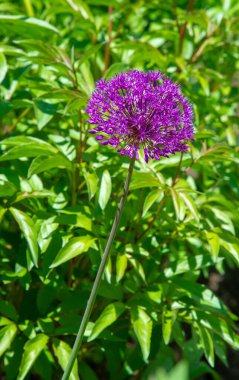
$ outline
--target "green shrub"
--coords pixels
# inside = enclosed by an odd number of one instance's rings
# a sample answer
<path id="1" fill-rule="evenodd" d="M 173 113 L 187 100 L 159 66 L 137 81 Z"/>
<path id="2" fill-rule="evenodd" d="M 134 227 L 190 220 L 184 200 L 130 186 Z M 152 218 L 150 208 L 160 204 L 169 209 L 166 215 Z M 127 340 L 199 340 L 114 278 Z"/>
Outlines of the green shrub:
<path id="1" fill-rule="evenodd" d="M 180 84 L 194 105 L 196 134 L 189 153 L 145 164 L 142 158 L 137 162 L 121 223 L 82 348 L 70 379 L 94 380 L 153 379 L 198 379 L 206 372 L 219 379 L 213 367 L 215 354 L 225 365 L 227 361 L 226 346 L 239 349 L 236 325 L 237 318 L 207 285 L 212 270 L 223 276 L 225 268 L 239 266 L 238 205 L 238 125 L 238 23 L 239 9 L 237 1 L 170 1 L 88 0 L 18 1 L 0 3 L 0 32 L 3 37 L 0 47 L 0 114 L 1 118 L 0 197 L 1 238 L 0 242 L 1 272 L 0 307 L 0 352 L 2 356 L 0 375 L 8 380 L 29 378 L 58 379 L 67 361 L 95 276 L 121 193 L 128 160 L 109 148 L 101 146 L 87 131 L 85 106 L 97 80 L 104 76 L 108 78 L 131 67 L 146 70 L 158 68 Z M 183 362 L 173 368 L 182 357 Z"/>

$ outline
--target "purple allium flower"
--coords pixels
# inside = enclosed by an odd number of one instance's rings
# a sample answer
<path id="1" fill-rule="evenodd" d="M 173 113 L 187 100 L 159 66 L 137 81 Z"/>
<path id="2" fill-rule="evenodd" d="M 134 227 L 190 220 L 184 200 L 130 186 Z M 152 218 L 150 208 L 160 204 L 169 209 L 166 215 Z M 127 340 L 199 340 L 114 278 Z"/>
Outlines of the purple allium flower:
<path id="1" fill-rule="evenodd" d="M 122 73 L 109 80 L 100 80 L 88 103 L 86 111 L 89 115 L 89 123 L 96 126 L 88 133 L 97 134 L 96 139 L 100 141 L 103 145 L 109 144 L 116 148 L 123 155 L 125 154 L 131 157 L 138 156 L 138 150 L 143 148 L 146 162 L 148 162 L 148 157 L 158 159 L 162 156 L 168 157 L 169 153 L 183 152 L 187 150 L 187 141 L 193 139 L 193 113 L 192 108 L 188 100 L 181 92 L 180 86 L 164 76 L 160 71 L 154 72 L 142 72 L 137 70 L 133 70 L 126 73 Z"/>

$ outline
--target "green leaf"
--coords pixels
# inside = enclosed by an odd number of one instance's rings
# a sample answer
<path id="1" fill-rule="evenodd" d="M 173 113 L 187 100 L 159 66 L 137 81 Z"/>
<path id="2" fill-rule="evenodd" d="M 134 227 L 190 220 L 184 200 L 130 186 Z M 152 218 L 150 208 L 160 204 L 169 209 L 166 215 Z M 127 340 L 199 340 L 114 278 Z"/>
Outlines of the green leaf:
<path id="1" fill-rule="evenodd" d="M 4 53 L 6 55 L 11 55 L 15 56 L 16 54 L 16 56 L 23 55 L 24 57 L 24 53 L 25 54 L 23 50 L 16 48 L 13 46 L 4 44 L 0 44 L 0 53 Z"/>
<path id="2" fill-rule="evenodd" d="M 0 82 L 1 84 L 4 79 L 6 75 L 7 71 L 7 62 L 5 57 L 0 51 Z"/>
<path id="3" fill-rule="evenodd" d="M 93 230 L 92 229 L 92 219 L 91 219 L 85 215 L 80 212 L 73 211 L 65 209 L 64 210 L 60 210 L 58 211 L 60 215 L 59 215 L 55 218 L 55 222 L 61 224 L 70 225 L 74 225 L 74 226 L 83 228 L 89 231 Z"/>
<path id="4" fill-rule="evenodd" d="M 162 326 L 163 338 L 166 345 L 170 342 L 170 340 L 172 332 L 172 327 L 174 322 L 174 318 L 175 316 L 173 312 L 169 307 L 168 305 L 164 305 L 162 315 Z"/>
<path id="5" fill-rule="evenodd" d="M 53 117 L 57 110 L 58 106 L 58 104 L 54 104 L 48 103 L 42 100 L 39 100 L 39 99 L 34 102 L 34 108 L 38 126 L 38 129 L 41 130 L 42 128 L 48 124 L 48 123 Z"/>
<path id="6" fill-rule="evenodd" d="M 93 77 L 91 68 L 88 60 L 84 60 L 83 64 L 82 62 L 79 68 L 86 84 L 87 89 L 87 93 L 90 95 L 93 91 L 95 86 L 95 82 L 94 77 Z"/>
<path id="7" fill-rule="evenodd" d="M 7 210 L 7 208 L 4 208 L 0 207 L 0 222 L 1 222 Z"/>
<path id="8" fill-rule="evenodd" d="M 152 190 L 146 197 L 144 202 L 142 216 L 146 216 L 145 215 L 151 206 L 157 201 L 159 201 L 159 203 L 162 199 L 164 194 L 163 190 Z"/>
<path id="9" fill-rule="evenodd" d="M 98 178 L 96 174 L 97 173 L 93 173 L 85 172 L 84 175 L 86 182 L 88 190 L 89 198 L 90 199 L 94 196 L 96 192 L 99 179 Z"/>
<path id="10" fill-rule="evenodd" d="M 0 179 L 0 197 L 10 197 L 14 195 L 17 191 L 17 189 L 14 184 L 8 181 L 7 181 Z"/>
<path id="11" fill-rule="evenodd" d="M 223 303 L 210 289 L 203 285 L 192 282 L 179 277 L 176 277 L 173 282 L 176 286 L 178 292 L 180 293 L 185 291 L 200 307 L 200 308 L 205 310 L 212 311 L 218 314 L 231 315 L 227 307 Z"/>
<path id="12" fill-rule="evenodd" d="M 16 33 L 20 35 L 25 36 L 29 39 L 29 34 L 33 38 L 37 39 L 42 37 L 50 32 L 59 33 L 59 32 L 54 26 L 43 20 L 31 17 L 22 16 L 18 15 L 0 15 L 0 31 L 5 35 L 9 36 L 9 34 Z"/>
<path id="13" fill-rule="evenodd" d="M 151 319 L 145 311 L 141 308 L 137 306 L 138 307 L 133 307 L 131 310 L 131 322 L 135 333 L 140 345 L 144 360 L 147 361 L 148 357 L 150 353 L 151 339 L 153 323 Z"/>
<path id="14" fill-rule="evenodd" d="M 133 177 L 131 182 L 130 187 L 131 190 L 136 189 L 147 187 L 152 187 L 156 186 L 157 187 L 161 187 L 162 185 L 157 178 L 149 173 L 145 172 L 134 172 Z"/>
<path id="15" fill-rule="evenodd" d="M 201 343 L 204 351 L 205 356 L 211 366 L 214 367 L 214 350 L 213 339 L 209 330 L 199 324 L 197 326 L 199 330 L 199 334 L 201 339 Z"/>
<path id="16" fill-rule="evenodd" d="M 221 246 L 225 248 L 225 249 L 230 255 L 237 265 L 239 266 L 239 239 L 235 237 L 229 233 L 225 231 L 221 232 L 223 233 L 218 233 L 220 241 Z"/>
<path id="17" fill-rule="evenodd" d="M 71 168 L 72 166 L 71 162 L 64 156 L 61 154 L 57 154 L 50 157 L 39 156 L 34 159 L 31 164 L 28 170 L 28 177 L 30 177 L 34 174 L 38 174 L 44 172 L 53 168 Z"/>
<path id="18" fill-rule="evenodd" d="M 220 359 L 225 366 L 228 367 L 227 351 L 225 343 L 216 335 L 214 335 L 213 341 L 214 345 L 215 353 Z"/>
<path id="19" fill-rule="evenodd" d="M 207 96 L 211 95 L 210 94 L 210 87 L 208 79 L 206 78 L 202 75 L 197 74 L 197 77 L 205 94 Z"/>
<path id="20" fill-rule="evenodd" d="M 197 222 L 199 222 L 200 218 L 200 215 L 194 202 L 194 201 L 189 195 L 182 192 L 178 192 L 178 195 L 182 198 L 184 202 L 187 206 Z"/>
<path id="21" fill-rule="evenodd" d="M 69 6 L 71 6 L 74 11 L 79 12 L 80 12 L 83 18 L 85 19 L 89 19 L 92 21 L 94 21 L 94 18 L 92 13 L 87 3 L 86 3 L 82 0 L 72 0 L 67 2 Z"/>
<path id="22" fill-rule="evenodd" d="M 39 191 L 25 192 L 16 194 L 16 196 L 12 202 L 12 204 L 14 204 L 21 201 L 25 199 L 34 198 L 47 198 L 55 196 L 55 193 L 45 190 L 41 190 L 43 191 Z"/>
<path id="23" fill-rule="evenodd" d="M 84 109 L 86 106 L 87 100 L 86 102 L 86 97 L 80 97 L 82 98 L 71 99 L 68 101 L 64 110 L 64 114 L 70 113 L 79 112 L 79 109 Z"/>
<path id="24" fill-rule="evenodd" d="M 98 201 L 101 208 L 103 211 L 106 206 L 109 200 L 112 188 L 111 177 L 108 171 L 106 169 L 103 173 L 100 188 L 99 195 L 99 199 Z"/>
<path id="25" fill-rule="evenodd" d="M 96 239 L 89 236 L 79 236 L 81 237 L 77 237 L 73 238 L 65 244 L 65 245 L 58 253 L 52 264 L 51 263 L 50 268 L 54 268 L 77 256 L 83 253 L 88 251 L 89 249 L 93 244 L 95 240 Z"/>
<path id="26" fill-rule="evenodd" d="M 165 276 L 168 277 L 174 276 L 180 274 L 194 270 L 201 269 L 208 266 L 215 264 L 210 255 L 209 255 L 203 254 L 205 255 L 196 255 L 192 257 L 185 257 L 181 258 L 172 262 L 171 261 L 170 267 L 166 268 L 164 271 Z M 218 258 L 217 262 L 221 261 Z"/>
<path id="27" fill-rule="evenodd" d="M 219 336 L 226 342 L 235 350 L 239 350 L 239 338 L 237 334 L 232 327 L 233 327 L 232 321 L 229 325 L 229 319 L 225 320 L 221 318 L 215 318 L 215 315 L 208 313 L 203 312 L 200 310 L 193 309 L 195 310 L 192 311 L 193 317 L 196 321 L 200 321 L 200 325 L 210 329 L 216 334 Z M 232 326 L 230 326 L 231 323 Z"/>
<path id="28" fill-rule="evenodd" d="M 7 301 L 1 300 L 0 298 L 0 314 L 3 315 L 4 315 L 11 319 L 15 321 L 17 321 L 18 316 L 15 308 L 13 304 Z"/>
<path id="29" fill-rule="evenodd" d="M 11 207 L 10 210 L 15 219 L 27 242 L 30 250 L 31 256 L 32 261 L 37 268 L 38 265 L 38 253 L 37 234 L 33 220 L 28 216 L 28 215 L 21 211 L 15 208 Z"/>
<path id="30" fill-rule="evenodd" d="M 50 144 L 43 140 L 33 137 L 21 135 L 19 136 L 18 136 L 7 138 L 1 141 L 0 142 L 1 145 L 12 146 L 26 144 L 31 143 L 35 143 L 39 145 L 51 148 L 53 148 L 54 151 L 55 149 Z"/>
<path id="31" fill-rule="evenodd" d="M 12 106 L 12 105 L 9 101 L 1 100 L 0 101 L 0 117 L 2 118 L 6 115 L 7 115 L 10 110 L 11 110 Z M 0 142 L 1 144 L 1 140 Z"/>
<path id="32" fill-rule="evenodd" d="M 189 373 L 188 364 L 186 361 L 182 361 L 179 363 L 171 370 L 169 375 L 167 374 L 165 378 L 167 380 L 189 380 Z M 161 378 L 159 379 L 161 380 Z"/>
<path id="33" fill-rule="evenodd" d="M 14 323 L 10 323 L 4 327 L 0 330 L 0 358 L 4 352 L 11 346 L 11 344 L 15 337 L 17 332 L 17 328 L 15 324 Z"/>
<path id="34" fill-rule="evenodd" d="M 142 265 L 139 261 L 134 258 L 130 256 L 128 256 L 128 259 L 130 263 L 131 263 L 135 270 L 139 275 L 146 284 L 146 281 L 144 269 Z"/>
<path id="35" fill-rule="evenodd" d="M 22 380 L 26 377 L 38 356 L 39 356 L 41 352 L 45 347 L 49 339 L 46 335 L 42 334 L 38 334 L 36 337 L 28 341 L 27 342 L 24 347 L 24 351 L 21 362 L 18 375 L 17 380 Z"/>
<path id="36" fill-rule="evenodd" d="M 116 264 L 116 281 L 118 282 L 123 278 L 125 271 L 127 267 L 127 256 L 124 254 L 119 254 L 117 255 Z"/>
<path id="37" fill-rule="evenodd" d="M 42 140 L 34 138 L 24 138 L 18 137 L 20 138 L 10 138 L 2 141 L 0 145 L 17 145 L 5 153 L 0 157 L 0 161 L 4 161 L 8 160 L 17 159 L 23 157 L 31 157 L 43 155 L 52 155 L 53 153 L 57 153 L 57 149 L 51 145 L 47 143 Z"/>
<path id="38" fill-rule="evenodd" d="M 118 63 L 113 63 L 107 70 L 105 73 L 104 77 L 107 79 L 108 79 L 123 71 L 125 71 L 127 69 L 127 65 L 126 64 L 121 62 L 116 62 Z"/>
<path id="39" fill-rule="evenodd" d="M 170 189 L 171 193 L 174 207 L 177 220 L 180 220 L 180 200 L 178 194 L 173 187 Z"/>
<path id="40" fill-rule="evenodd" d="M 117 302 L 109 305 L 105 308 L 95 323 L 90 336 L 87 341 L 91 341 L 98 337 L 101 332 L 106 328 L 116 321 L 119 317 L 125 310 L 125 305 L 119 302 Z"/>
<path id="41" fill-rule="evenodd" d="M 220 241 L 219 237 L 216 233 L 207 231 L 205 231 L 205 232 L 207 239 L 209 245 L 211 250 L 212 254 L 217 257 L 219 252 L 220 246 Z"/>
<path id="42" fill-rule="evenodd" d="M 71 348 L 68 344 L 61 340 L 57 339 L 53 339 L 53 349 L 54 353 L 57 358 L 60 365 L 63 371 L 64 371 L 68 363 L 72 349 Z M 69 380 L 79 380 L 78 371 L 78 364 L 77 360 L 76 360 L 72 369 L 71 374 L 69 377 Z"/>

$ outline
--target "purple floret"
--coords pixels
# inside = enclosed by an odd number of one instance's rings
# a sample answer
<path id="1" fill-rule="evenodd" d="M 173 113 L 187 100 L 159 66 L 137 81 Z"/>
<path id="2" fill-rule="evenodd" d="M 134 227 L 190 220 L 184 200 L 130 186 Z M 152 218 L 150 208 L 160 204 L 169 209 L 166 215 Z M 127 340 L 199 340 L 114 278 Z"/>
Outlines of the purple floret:
<path id="1" fill-rule="evenodd" d="M 133 70 L 126 73 L 122 73 L 109 80 L 100 80 L 88 103 L 86 111 L 89 115 L 89 123 L 95 126 L 89 133 L 96 134 L 102 145 L 110 144 L 115 148 L 123 155 L 125 154 L 132 158 L 135 156 L 138 157 L 138 150 L 143 148 L 146 162 L 148 162 L 149 157 L 159 160 L 161 156 L 168 157 L 168 154 L 174 154 L 177 152 L 183 152 L 187 150 L 187 141 L 193 139 L 193 113 L 192 108 L 188 100 L 181 92 L 180 86 L 164 76 L 160 71 L 154 72 L 142 72 L 137 70 Z"/>

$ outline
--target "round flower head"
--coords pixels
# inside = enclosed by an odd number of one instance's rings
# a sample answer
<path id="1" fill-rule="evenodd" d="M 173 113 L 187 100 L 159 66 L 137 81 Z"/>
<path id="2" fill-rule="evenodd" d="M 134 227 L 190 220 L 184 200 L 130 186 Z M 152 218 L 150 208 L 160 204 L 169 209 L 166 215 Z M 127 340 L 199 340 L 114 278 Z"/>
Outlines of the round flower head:
<path id="1" fill-rule="evenodd" d="M 96 139 L 101 141 L 103 145 L 109 144 L 117 149 L 122 155 L 126 154 L 130 157 L 138 156 L 138 150 L 143 148 L 146 162 L 147 162 L 149 157 L 158 159 L 162 156 L 168 157 L 168 154 L 173 154 L 177 152 L 183 152 L 187 150 L 187 141 L 193 139 L 193 113 L 192 108 L 188 100 L 181 92 L 180 86 L 164 76 L 160 71 L 154 72 L 141 72 L 137 70 L 133 70 L 126 73 L 122 73 L 109 80 L 99 80 L 89 102 L 86 111 L 89 115 L 89 123 L 96 126 L 88 133 L 97 134 Z"/>

